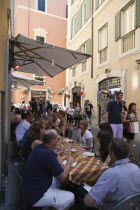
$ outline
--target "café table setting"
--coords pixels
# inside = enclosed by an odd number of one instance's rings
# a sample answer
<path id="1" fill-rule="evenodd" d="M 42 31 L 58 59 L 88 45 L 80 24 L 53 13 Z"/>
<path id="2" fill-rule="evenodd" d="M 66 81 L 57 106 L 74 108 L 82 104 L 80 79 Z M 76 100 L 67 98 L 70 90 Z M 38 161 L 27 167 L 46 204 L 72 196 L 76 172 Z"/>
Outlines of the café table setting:
<path id="1" fill-rule="evenodd" d="M 73 140 L 64 138 L 61 142 L 64 146 L 66 148 L 64 153 L 62 156 L 63 161 L 63 165 L 65 165 L 67 162 L 67 155 L 69 154 L 73 157 L 75 161 L 72 165 L 71 170 L 70 169 L 68 180 L 75 184 L 79 185 L 85 183 L 91 186 L 92 186 L 95 184 L 102 172 L 108 168 L 108 166 L 102 162 L 103 161 L 97 159 L 94 154 L 95 153 L 88 152 Z"/>

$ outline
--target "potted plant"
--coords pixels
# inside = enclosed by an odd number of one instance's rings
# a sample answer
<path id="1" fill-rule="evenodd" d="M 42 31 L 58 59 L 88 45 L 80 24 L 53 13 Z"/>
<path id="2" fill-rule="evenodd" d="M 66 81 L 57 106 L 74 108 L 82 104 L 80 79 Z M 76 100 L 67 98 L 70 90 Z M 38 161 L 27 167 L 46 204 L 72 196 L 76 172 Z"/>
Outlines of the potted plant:
<path id="1" fill-rule="evenodd" d="M 47 90 L 49 94 L 54 94 L 54 91 L 50 88 L 52 87 L 48 87 Z"/>
<path id="2" fill-rule="evenodd" d="M 65 97 L 70 98 L 70 94 L 65 94 Z"/>
<path id="3" fill-rule="evenodd" d="M 77 96 L 80 96 L 84 94 L 84 92 L 82 91 L 78 91 L 77 94 Z"/>
<path id="4" fill-rule="evenodd" d="M 62 95 L 64 92 L 64 88 L 63 88 L 59 90 L 58 95 Z"/>

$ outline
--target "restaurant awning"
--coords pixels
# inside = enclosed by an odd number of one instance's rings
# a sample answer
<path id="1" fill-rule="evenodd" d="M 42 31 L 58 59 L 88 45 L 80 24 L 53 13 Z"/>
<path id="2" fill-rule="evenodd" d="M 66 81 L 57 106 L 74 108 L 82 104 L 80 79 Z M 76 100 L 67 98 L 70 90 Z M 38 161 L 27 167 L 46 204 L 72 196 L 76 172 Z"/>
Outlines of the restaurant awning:
<path id="1" fill-rule="evenodd" d="M 14 47 L 14 59 L 19 63 L 20 67 L 18 71 L 40 75 L 48 76 L 53 77 L 61 72 L 74 65 L 90 57 L 91 57 L 91 55 L 63 48 L 48 44 L 37 41 L 27 37 L 20 34 L 18 34 L 13 41 Z"/>
<path id="2" fill-rule="evenodd" d="M 18 74 L 14 72 L 12 72 L 12 84 L 18 86 L 24 86 L 29 87 L 35 85 L 43 85 L 44 83 L 42 81 L 36 80 L 32 78 L 19 74 Z"/>

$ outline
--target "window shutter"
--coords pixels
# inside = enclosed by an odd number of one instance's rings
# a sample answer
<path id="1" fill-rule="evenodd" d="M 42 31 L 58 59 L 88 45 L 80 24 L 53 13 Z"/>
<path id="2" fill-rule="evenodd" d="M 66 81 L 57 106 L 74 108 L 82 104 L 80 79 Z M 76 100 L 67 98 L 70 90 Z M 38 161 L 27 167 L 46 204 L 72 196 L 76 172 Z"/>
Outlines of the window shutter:
<path id="1" fill-rule="evenodd" d="M 71 20 L 71 40 L 73 37 L 73 17 Z"/>
<path id="2" fill-rule="evenodd" d="M 91 0 L 87 0 L 87 21 L 91 16 Z"/>
<path id="3" fill-rule="evenodd" d="M 78 29 L 80 30 L 82 26 L 82 8 L 81 6 L 78 12 Z"/>
<path id="4" fill-rule="evenodd" d="M 102 3 L 106 0 L 101 0 L 101 4 Z"/>
<path id="5" fill-rule="evenodd" d="M 136 6 L 135 10 L 136 12 L 135 19 L 136 17 L 135 22 L 135 27 L 139 27 L 140 25 L 140 0 L 135 0 L 135 8 Z"/>
<path id="6" fill-rule="evenodd" d="M 76 16 L 76 34 L 78 32 L 79 28 L 78 24 L 79 26 L 79 13 L 77 11 Z"/>
<path id="7" fill-rule="evenodd" d="M 87 54 L 91 54 L 91 39 L 88 39 L 86 42 L 86 52 Z"/>
<path id="8" fill-rule="evenodd" d="M 115 19 L 115 41 L 117 41 L 121 36 L 121 12 L 120 11 L 116 14 Z"/>
<path id="9" fill-rule="evenodd" d="M 95 10 L 97 10 L 99 6 L 99 0 L 95 0 Z"/>

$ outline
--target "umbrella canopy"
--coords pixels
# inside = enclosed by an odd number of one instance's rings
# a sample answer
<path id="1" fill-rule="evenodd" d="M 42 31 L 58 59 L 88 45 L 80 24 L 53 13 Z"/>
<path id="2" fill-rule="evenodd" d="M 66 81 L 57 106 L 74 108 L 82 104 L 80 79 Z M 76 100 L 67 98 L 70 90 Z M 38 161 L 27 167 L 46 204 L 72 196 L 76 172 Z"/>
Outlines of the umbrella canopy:
<path id="1" fill-rule="evenodd" d="M 67 49 L 62 48 L 52 45 L 40 42 L 24 36 L 20 34 L 19 34 L 15 37 L 14 42 L 14 57 L 21 67 L 20 67 L 18 71 L 29 73 L 35 73 L 33 74 L 48 76 L 53 77 L 61 72 L 74 65 L 92 56 L 90 55 L 74 51 Z"/>
<path id="2" fill-rule="evenodd" d="M 16 86 L 24 86 L 29 87 L 35 85 L 42 85 L 45 84 L 41 81 L 33 79 L 29 77 L 23 76 L 25 75 L 18 74 L 14 72 L 12 72 L 12 84 L 16 84 Z"/>

